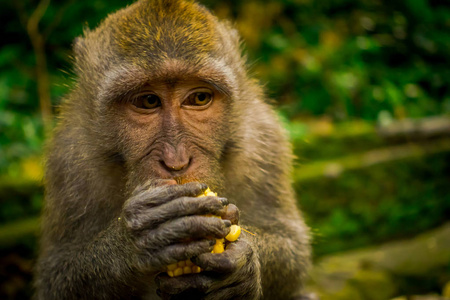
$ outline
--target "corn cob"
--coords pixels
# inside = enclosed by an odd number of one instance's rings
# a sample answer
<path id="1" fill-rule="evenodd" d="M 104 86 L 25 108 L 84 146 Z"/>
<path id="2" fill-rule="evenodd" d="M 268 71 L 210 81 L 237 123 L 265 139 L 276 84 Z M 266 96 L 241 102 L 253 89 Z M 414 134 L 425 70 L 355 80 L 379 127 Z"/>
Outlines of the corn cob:
<path id="1" fill-rule="evenodd" d="M 203 270 L 200 267 L 193 264 L 189 258 L 188 260 L 182 261 L 169 265 L 166 270 L 167 274 L 171 277 L 176 277 L 184 274 L 199 273 Z M 240 226 L 236 225 L 231 225 L 230 229 L 230 233 L 223 239 L 216 239 L 216 244 L 215 244 L 211 253 L 220 253 L 224 252 L 225 246 L 225 239 L 230 242 L 236 241 L 240 235 L 241 231 Z M 217 196 L 217 194 L 213 192 L 208 188 L 206 191 L 197 197 L 213 196 Z M 205 215 L 209 217 L 214 217 L 221 218 L 220 216 L 216 216 L 211 214 Z"/>

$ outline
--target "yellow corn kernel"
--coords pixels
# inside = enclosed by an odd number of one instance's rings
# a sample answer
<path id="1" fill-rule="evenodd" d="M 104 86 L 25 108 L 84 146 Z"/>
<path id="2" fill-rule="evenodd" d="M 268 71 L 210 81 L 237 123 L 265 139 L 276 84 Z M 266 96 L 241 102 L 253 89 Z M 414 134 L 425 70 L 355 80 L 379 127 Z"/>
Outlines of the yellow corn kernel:
<path id="1" fill-rule="evenodd" d="M 217 193 L 212 192 L 208 187 L 203 193 L 198 196 L 198 197 L 213 196 L 217 196 Z"/>
<path id="2" fill-rule="evenodd" d="M 176 263 L 172 264 L 167 266 L 168 271 L 173 271 L 177 268 L 178 264 Z"/>
<path id="3" fill-rule="evenodd" d="M 236 241 L 239 237 L 241 233 L 241 229 L 240 226 L 236 225 L 231 225 L 230 230 L 230 232 L 225 238 L 227 241 L 232 242 Z"/>
<path id="4" fill-rule="evenodd" d="M 183 275 L 183 268 L 179 267 L 181 268 L 177 268 L 173 273 L 175 277 Z"/>
<path id="5" fill-rule="evenodd" d="M 220 253 L 224 252 L 224 239 L 217 239 L 215 244 L 211 253 Z"/>
<path id="6" fill-rule="evenodd" d="M 175 277 L 180 276 L 184 274 L 199 273 L 203 270 L 198 266 L 194 265 L 190 259 L 183 261 L 167 266 L 167 274 L 171 277 Z M 230 229 L 230 233 L 226 237 L 227 241 L 233 242 L 237 240 L 240 235 L 241 231 L 240 226 L 236 225 L 232 225 Z M 216 244 L 215 244 L 211 253 L 223 253 L 225 249 L 225 239 L 216 239 Z M 208 187 L 202 194 L 197 197 L 213 196 L 217 196 L 217 193 L 212 192 Z M 221 219 L 221 217 L 216 215 L 208 214 L 204 216 L 211 217 L 215 217 Z"/>

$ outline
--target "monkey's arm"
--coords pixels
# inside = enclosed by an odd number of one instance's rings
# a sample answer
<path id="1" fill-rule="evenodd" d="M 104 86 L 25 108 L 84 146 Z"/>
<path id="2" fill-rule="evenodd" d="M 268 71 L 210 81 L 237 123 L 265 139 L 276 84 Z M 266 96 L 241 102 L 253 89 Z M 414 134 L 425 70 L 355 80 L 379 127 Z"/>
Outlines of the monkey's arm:
<path id="1" fill-rule="evenodd" d="M 280 218 L 284 222 L 277 225 L 273 224 L 272 228 L 260 228 L 249 226 L 249 231 L 254 231 L 257 235 L 249 237 L 257 248 L 259 260 L 261 265 L 261 280 L 263 292 L 263 299 L 292 299 L 301 295 L 303 286 L 307 273 L 310 262 L 310 251 L 308 233 L 305 232 L 306 226 L 300 226 L 302 220 L 286 220 L 286 216 Z"/>
<path id="2" fill-rule="evenodd" d="M 38 275 L 36 283 L 37 291 L 36 295 L 39 300 L 50 299 L 133 299 L 133 292 L 138 291 L 145 287 L 144 274 L 129 266 L 136 266 L 135 255 L 130 249 L 123 246 L 129 244 L 119 226 L 111 225 L 108 229 L 102 232 L 88 244 L 66 244 L 60 245 L 56 242 L 42 253 L 38 265 Z"/>
<path id="3" fill-rule="evenodd" d="M 138 189 L 125 203 L 120 218 L 115 217 L 105 229 L 90 237 L 82 237 L 90 231 L 83 228 L 62 233 L 60 242 L 55 238 L 49 240 L 50 233 L 44 236 L 44 248 L 40 258 L 38 267 L 37 294 L 39 299 L 131 299 L 142 296 L 148 292 L 156 273 L 162 270 L 169 264 L 211 251 L 216 238 L 222 238 L 228 234 L 231 221 L 205 217 L 200 214 L 220 214 L 228 202 L 218 197 L 206 197 L 202 199 L 195 197 L 206 189 L 206 185 L 191 183 L 184 185 L 177 185 Z M 181 242 L 192 235 L 196 240 L 189 243 Z M 184 209 L 187 202 L 190 209 Z M 90 227 L 82 221 L 83 226 Z"/>

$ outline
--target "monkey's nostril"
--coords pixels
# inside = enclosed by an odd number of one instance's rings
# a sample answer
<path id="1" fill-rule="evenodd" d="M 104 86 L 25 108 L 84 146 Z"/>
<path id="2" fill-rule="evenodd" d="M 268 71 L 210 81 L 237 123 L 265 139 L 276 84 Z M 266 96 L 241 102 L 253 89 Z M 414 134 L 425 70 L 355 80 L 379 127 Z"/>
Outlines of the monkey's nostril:
<path id="1" fill-rule="evenodd" d="M 190 165 L 191 161 L 191 159 L 188 160 L 183 162 L 167 162 L 164 160 L 160 160 L 160 164 L 169 171 L 172 172 L 176 172 L 181 171 L 185 169 Z"/>

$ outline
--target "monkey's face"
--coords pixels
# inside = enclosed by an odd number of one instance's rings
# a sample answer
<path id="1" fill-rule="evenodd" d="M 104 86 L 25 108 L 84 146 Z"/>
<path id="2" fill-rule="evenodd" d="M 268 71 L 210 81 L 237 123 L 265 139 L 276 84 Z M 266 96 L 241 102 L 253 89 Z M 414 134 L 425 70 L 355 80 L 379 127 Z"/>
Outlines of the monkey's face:
<path id="1" fill-rule="evenodd" d="M 229 134 L 228 114 L 230 103 L 229 97 L 219 88 L 215 84 L 201 78 L 193 77 L 189 78 L 183 77 L 177 79 L 171 78 L 152 80 L 131 91 L 122 99 L 113 105 L 113 113 L 122 155 L 128 172 L 128 186 L 131 190 L 137 185 L 153 179 L 174 179 L 179 183 L 194 181 L 204 182 L 216 189 L 220 188 L 222 180 L 221 173 L 221 159 Z"/>
<path id="2" fill-rule="evenodd" d="M 233 134 L 233 125 L 239 118 L 233 105 L 238 102 L 230 99 L 241 99 L 239 84 L 245 76 L 244 64 L 240 54 L 238 33 L 225 23 L 221 23 L 204 8 L 192 2 L 138 1 L 133 5 L 109 17 L 95 30 L 86 32 L 84 38 L 77 39 L 74 49 L 77 72 L 79 76 L 79 109 L 84 110 L 87 102 L 95 108 L 88 112 L 96 124 L 92 134 L 106 145 L 101 145 L 103 151 L 114 157 L 120 157 L 125 166 L 127 186 L 129 190 L 151 179 L 174 179 L 178 182 L 200 181 L 206 183 L 217 192 L 221 192 L 222 172 L 222 158 Z"/>

